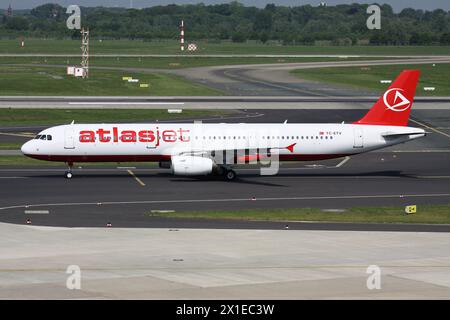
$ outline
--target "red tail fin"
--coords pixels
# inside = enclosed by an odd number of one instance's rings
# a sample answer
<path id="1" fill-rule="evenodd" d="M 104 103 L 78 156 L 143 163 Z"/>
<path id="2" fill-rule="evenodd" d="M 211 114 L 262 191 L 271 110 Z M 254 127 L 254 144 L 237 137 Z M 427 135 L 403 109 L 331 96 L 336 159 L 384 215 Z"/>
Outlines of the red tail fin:
<path id="1" fill-rule="evenodd" d="M 406 126 L 408 122 L 409 116 L 412 106 L 417 84 L 420 74 L 420 70 L 405 70 L 400 74 L 388 89 L 363 118 L 354 124 L 383 125 Z"/>

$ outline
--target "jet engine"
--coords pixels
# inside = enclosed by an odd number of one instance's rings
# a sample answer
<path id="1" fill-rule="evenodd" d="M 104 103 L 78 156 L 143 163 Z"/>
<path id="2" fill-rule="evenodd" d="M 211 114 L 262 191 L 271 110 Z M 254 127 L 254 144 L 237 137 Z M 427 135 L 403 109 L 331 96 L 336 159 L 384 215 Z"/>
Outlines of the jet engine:
<path id="1" fill-rule="evenodd" d="M 171 165 L 173 174 L 178 175 L 188 176 L 195 175 L 206 175 L 212 173 L 214 165 L 214 161 L 209 158 L 207 158 L 196 156 L 173 156 L 171 160 Z"/>

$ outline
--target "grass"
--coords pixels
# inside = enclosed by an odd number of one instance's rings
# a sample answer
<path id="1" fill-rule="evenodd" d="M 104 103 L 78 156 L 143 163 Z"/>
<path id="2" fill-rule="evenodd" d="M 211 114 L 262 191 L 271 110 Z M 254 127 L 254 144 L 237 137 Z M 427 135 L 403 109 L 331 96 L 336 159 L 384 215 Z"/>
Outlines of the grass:
<path id="1" fill-rule="evenodd" d="M 91 70 L 90 79 L 81 79 L 66 75 L 65 68 L 34 67 L 18 66 L 0 66 L 0 95 L 33 95 L 40 96 L 44 95 L 59 96 L 103 96 L 140 96 L 144 95 L 149 96 L 198 96 L 221 95 L 220 91 L 197 84 L 192 83 L 179 77 L 171 75 L 155 73 L 133 73 L 120 71 L 104 70 Z M 149 84 L 149 88 L 140 88 L 139 83 L 129 83 L 122 80 L 122 76 L 130 76 L 141 81 L 140 83 Z"/>
<path id="2" fill-rule="evenodd" d="M 418 69 L 422 71 L 419 83 L 417 89 L 417 95 L 424 96 L 446 96 L 450 95 L 450 63 L 444 63 L 442 64 L 437 64 L 433 67 L 431 64 L 427 65 L 392 65 L 388 67 L 384 66 L 350 67 L 327 68 L 307 69 L 301 69 L 291 72 L 296 76 L 303 79 L 312 80 L 340 85 L 373 90 L 375 92 L 380 93 L 384 92 L 389 85 L 381 84 L 379 80 L 394 80 L 402 70 L 409 69 Z M 425 91 L 423 87 L 435 87 L 436 91 Z"/>
<path id="3" fill-rule="evenodd" d="M 450 46 L 315 46 L 293 45 L 284 46 L 274 43 L 264 44 L 254 41 L 250 41 L 246 43 L 234 43 L 226 41 L 221 42 L 213 41 L 194 41 L 188 38 L 188 42 L 194 42 L 198 44 L 199 50 L 195 55 L 208 54 L 352 54 L 356 55 L 360 54 L 381 55 L 385 54 L 394 55 L 443 55 L 450 54 Z M 129 54 L 180 54 L 179 41 L 175 40 L 167 40 L 146 42 L 139 40 L 103 40 L 91 38 L 91 52 L 99 54 L 116 54 L 120 53 Z M 21 48 L 18 40 L 0 40 L 0 53 L 43 53 L 66 54 L 76 54 L 80 53 L 80 40 L 25 39 L 25 48 Z"/>
<path id="4" fill-rule="evenodd" d="M 419 205 L 416 214 L 407 215 L 404 211 L 404 207 L 357 207 L 348 209 L 343 212 L 327 212 L 317 208 L 274 209 L 255 209 L 231 211 L 224 210 L 212 211 L 197 211 L 181 212 L 159 213 L 146 213 L 145 216 L 152 216 L 176 218 L 226 219 L 249 220 L 284 221 L 311 221 L 334 222 L 385 223 L 417 223 L 446 224 L 450 223 L 450 205 Z"/>
<path id="5" fill-rule="evenodd" d="M 22 144 L 20 143 L 0 143 L 0 150 L 19 150 L 21 148 Z M 31 137 L 30 138 L 31 140 Z"/>
<path id="6" fill-rule="evenodd" d="M 157 109 L 4 109 L 0 108 L 0 126 L 7 126 L 44 125 L 66 124 L 75 120 L 76 123 L 121 122 L 152 122 L 158 120 L 183 119 L 206 117 L 222 117 L 234 111 L 212 110 L 185 110 L 180 114 L 169 114 L 167 110 Z"/>

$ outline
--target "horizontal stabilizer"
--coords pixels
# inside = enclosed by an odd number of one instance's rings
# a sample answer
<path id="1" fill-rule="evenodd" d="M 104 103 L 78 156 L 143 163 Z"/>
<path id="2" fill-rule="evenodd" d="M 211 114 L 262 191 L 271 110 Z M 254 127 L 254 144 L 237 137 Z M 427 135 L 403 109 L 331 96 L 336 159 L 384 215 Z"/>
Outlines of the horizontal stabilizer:
<path id="1" fill-rule="evenodd" d="M 396 132 L 386 132 L 381 134 L 382 136 L 387 138 L 390 137 L 394 138 L 403 136 L 416 135 L 424 135 L 428 134 L 424 131 L 412 131 L 410 132 L 404 132 L 400 133 Z"/>

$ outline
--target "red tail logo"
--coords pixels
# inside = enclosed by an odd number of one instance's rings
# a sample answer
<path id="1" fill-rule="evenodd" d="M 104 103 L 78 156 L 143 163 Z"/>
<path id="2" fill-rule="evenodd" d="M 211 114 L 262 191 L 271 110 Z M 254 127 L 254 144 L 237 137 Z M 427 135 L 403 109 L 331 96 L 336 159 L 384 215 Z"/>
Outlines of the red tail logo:
<path id="1" fill-rule="evenodd" d="M 386 105 L 387 109 L 389 109 L 396 112 L 402 112 L 410 108 L 411 107 L 411 103 L 401 92 L 405 90 L 398 88 L 392 88 L 394 89 L 390 89 L 384 94 L 383 99 L 385 105 Z"/>
<path id="2" fill-rule="evenodd" d="M 404 70 L 397 78 L 383 95 L 363 118 L 355 123 L 356 124 L 382 125 L 405 126 L 407 125 L 415 93 L 416 88 L 420 74 L 420 70 Z"/>

